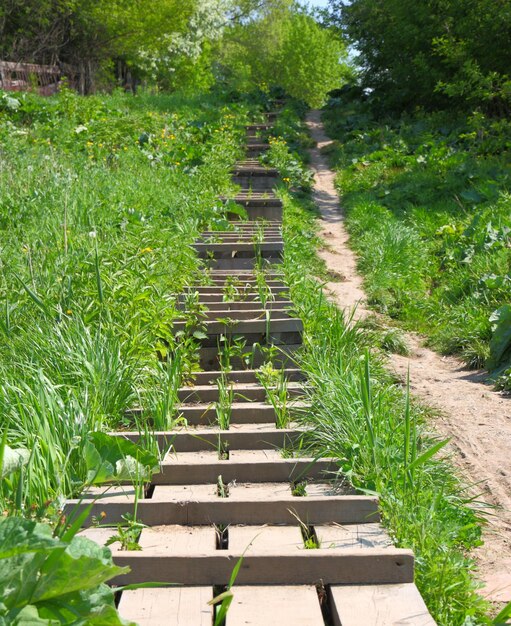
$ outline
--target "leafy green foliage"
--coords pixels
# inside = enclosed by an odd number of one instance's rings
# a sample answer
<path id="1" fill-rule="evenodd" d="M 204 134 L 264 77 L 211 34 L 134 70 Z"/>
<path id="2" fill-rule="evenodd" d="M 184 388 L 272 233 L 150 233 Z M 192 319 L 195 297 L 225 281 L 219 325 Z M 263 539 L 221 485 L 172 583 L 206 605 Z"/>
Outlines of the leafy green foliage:
<path id="1" fill-rule="evenodd" d="M 387 108 L 410 108 L 417 105 L 429 108 L 454 104 L 466 109 L 480 105 L 493 114 L 509 114 L 511 89 L 509 77 L 510 53 L 508 44 L 509 36 L 508 25 L 511 12 L 511 1 L 503 0 L 497 4 L 492 0 L 478 0 L 468 3 L 463 0 L 428 0 L 418 3 L 413 0 L 355 0 L 349 3 L 338 0 L 330 0 L 331 17 L 338 26 L 345 30 L 360 53 L 363 85 L 374 90 L 372 97 L 374 103 Z"/>
<path id="2" fill-rule="evenodd" d="M 493 324 L 492 330 L 493 332 L 490 344 L 490 358 L 487 365 L 491 368 L 498 367 L 503 360 L 506 353 L 511 347 L 511 305 L 504 305 L 497 310 L 490 316 L 490 320 Z"/>
<path id="3" fill-rule="evenodd" d="M 309 380 L 312 409 L 302 416 L 310 432 L 304 444 L 311 455 L 326 454 L 338 460 L 340 482 L 349 481 L 364 492 L 378 493 L 384 522 L 397 546 L 412 548 L 416 556 L 416 581 L 437 623 L 455 626 L 490 623 L 485 614 L 487 607 L 477 592 L 477 584 L 473 576 L 475 565 L 466 553 L 481 542 L 481 521 L 453 468 L 440 454 L 446 442 L 432 436 L 425 409 L 414 402 L 389 376 L 377 351 L 368 353 L 366 330 L 349 319 L 325 298 L 317 279 L 326 277 L 324 264 L 316 257 L 318 243 L 313 204 L 307 196 L 283 192 L 286 245 L 285 272 L 292 291 L 292 299 L 305 326 L 304 349 L 299 361 Z M 379 212 L 374 220 L 381 225 Z"/>
<path id="4" fill-rule="evenodd" d="M 240 91 L 250 91 L 256 85 L 266 90 L 278 87 L 293 97 L 304 101 L 310 106 L 319 106 L 324 103 L 327 92 L 340 86 L 351 74 L 347 63 L 345 46 L 335 31 L 321 26 L 309 15 L 290 2 L 277 2 L 261 12 L 253 20 L 235 25 L 226 32 L 217 53 L 224 78 Z"/>
<path id="5" fill-rule="evenodd" d="M 53 537 L 50 526 L 22 518 L 10 517 L 0 520 L 0 620 L 0 624 L 26 626 L 30 624 L 88 625 L 97 624 L 128 625 L 118 615 L 115 608 L 113 591 L 105 584 L 108 580 L 125 572 L 127 568 L 120 568 L 113 564 L 110 551 L 85 538 L 77 537 L 67 540 Z"/>
<path id="6" fill-rule="evenodd" d="M 84 446 L 84 458 L 87 470 L 86 484 L 90 485 L 111 482 L 131 481 L 138 482 L 149 479 L 152 474 L 159 469 L 158 458 L 150 452 L 142 449 L 137 445 L 127 439 L 98 432 L 89 433 L 88 439 Z"/>
<path id="7" fill-rule="evenodd" d="M 510 156 L 503 124 L 480 115 L 452 120 L 445 114 L 405 116 L 376 123 L 363 107 L 336 102 L 324 113 L 329 132 L 340 141 L 329 150 L 332 161 L 339 170 L 337 184 L 342 195 L 352 242 L 360 257 L 359 268 L 363 272 L 370 303 L 377 309 L 428 335 L 433 345 L 444 352 L 460 354 L 470 366 L 496 368 L 505 364 L 509 357 L 503 321 L 499 326 L 496 311 L 511 301 L 510 246 L 511 218 L 508 173 Z"/>
<path id="8" fill-rule="evenodd" d="M 9 450 L 25 449 L 33 452 L 21 469 L 7 476 L 0 497 L 2 508 L 44 514 L 45 502 L 58 512 L 63 498 L 77 495 L 86 483 L 145 476 L 157 463 L 154 457 L 146 458 L 143 450 L 127 450 L 128 441 L 107 441 L 101 433 L 128 427 L 150 435 L 153 427 L 168 428 L 175 416 L 175 387 L 196 368 L 195 344 L 174 339 L 171 323 L 179 315 L 176 297 L 196 269 L 198 262 L 190 245 L 199 230 L 217 224 L 226 216 L 217 195 L 233 191 L 229 168 L 238 156 L 242 133 L 238 123 L 246 121 L 246 105 L 222 104 L 221 96 L 128 96 L 121 94 L 81 98 L 66 90 L 47 100 L 30 94 L 12 96 L 17 106 L 0 107 L 2 176 L 0 180 L 0 297 L 3 303 L 0 315 L 0 407 L 3 429 L 7 428 Z M 142 440 L 151 452 L 155 443 L 149 435 Z"/>

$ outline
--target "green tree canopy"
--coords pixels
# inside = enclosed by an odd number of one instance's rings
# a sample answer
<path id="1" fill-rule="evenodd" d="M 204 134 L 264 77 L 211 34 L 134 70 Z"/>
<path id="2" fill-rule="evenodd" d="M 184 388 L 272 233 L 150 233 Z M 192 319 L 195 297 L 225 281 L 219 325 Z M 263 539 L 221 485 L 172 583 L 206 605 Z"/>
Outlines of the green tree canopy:
<path id="1" fill-rule="evenodd" d="M 248 90 L 258 86 L 269 87 L 276 86 L 283 87 L 289 95 L 302 99 L 311 106 L 318 106 L 322 104 L 328 91 L 341 86 L 350 72 L 346 60 L 346 50 L 337 32 L 320 24 L 293 2 L 283 0 L 270 3 L 252 15 L 251 19 L 235 24 L 227 30 L 217 50 L 219 64 L 227 79 L 232 81 L 240 90 Z"/>
<path id="2" fill-rule="evenodd" d="M 428 107 L 446 106 L 450 99 L 460 106 L 481 105 L 494 112 L 505 111 L 509 106 L 511 54 L 511 0 L 417 0 L 353 0 L 349 3 L 339 0 L 331 0 L 330 9 L 333 20 L 348 36 L 360 54 L 361 75 L 364 86 L 371 88 L 384 104 L 392 107 L 409 108 L 418 105 Z"/>

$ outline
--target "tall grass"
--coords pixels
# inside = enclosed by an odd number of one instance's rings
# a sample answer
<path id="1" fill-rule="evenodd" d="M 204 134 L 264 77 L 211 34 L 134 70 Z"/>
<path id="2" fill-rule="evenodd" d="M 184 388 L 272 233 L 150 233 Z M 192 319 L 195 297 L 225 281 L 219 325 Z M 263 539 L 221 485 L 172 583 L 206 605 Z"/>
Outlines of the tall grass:
<path id="1" fill-rule="evenodd" d="M 145 435 L 154 428 L 169 429 L 175 418 L 176 392 L 182 376 L 195 368 L 191 346 L 180 351 L 172 332 L 172 322 L 178 315 L 176 296 L 199 266 L 191 245 L 199 229 L 213 227 L 223 214 L 217 195 L 231 191 L 230 166 L 240 154 L 241 124 L 248 118 L 246 104 L 224 105 L 219 98 L 201 94 L 192 97 L 113 94 L 82 98 L 65 90 L 57 96 L 45 99 L 31 94 L 20 95 L 17 111 L 0 105 L 0 398 L 2 434 L 7 430 L 7 444 L 13 448 L 27 448 L 33 452 L 24 470 L 24 508 L 28 510 L 52 499 L 58 507 L 65 497 L 77 494 L 88 472 L 84 459 L 89 433 L 136 426 Z M 137 404 L 141 407 L 134 424 L 125 412 Z"/>
<path id="2" fill-rule="evenodd" d="M 325 111 L 324 118 L 330 135 L 339 140 L 329 149 L 333 165 L 338 169 L 337 184 L 342 196 L 352 243 L 359 256 L 359 267 L 364 276 L 370 303 L 377 309 L 424 333 L 434 347 L 447 354 L 459 354 L 470 367 L 509 367 L 509 345 L 490 340 L 499 334 L 490 317 L 497 310 L 511 301 L 510 242 L 511 217 L 508 173 L 511 156 L 508 139 L 509 121 L 486 119 L 481 114 L 454 117 L 450 114 L 424 114 L 374 121 L 361 103 L 338 103 Z"/>
<path id="3" fill-rule="evenodd" d="M 297 361 L 307 374 L 310 384 L 307 388 L 312 408 L 302 418 L 310 428 L 306 442 L 312 455 L 323 454 L 338 459 L 339 479 L 347 479 L 362 492 L 379 494 L 383 522 L 397 546 L 411 548 L 416 556 L 416 581 L 428 607 L 439 624 L 446 626 L 490 623 L 485 614 L 487 606 L 478 594 L 474 563 L 468 551 L 481 543 L 481 516 L 467 486 L 460 480 L 442 449 L 446 442 L 439 440 L 427 425 L 427 410 L 414 402 L 407 391 L 396 384 L 387 372 L 377 350 L 372 350 L 363 327 L 335 307 L 324 295 L 321 284 L 326 275 L 325 268 L 316 253 L 319 244 L 315 220 L 317 212 L 308 195 L 281 190 L 285 205 L 285 271 L 297 312 L 304 322 L 304 347 Z"/>

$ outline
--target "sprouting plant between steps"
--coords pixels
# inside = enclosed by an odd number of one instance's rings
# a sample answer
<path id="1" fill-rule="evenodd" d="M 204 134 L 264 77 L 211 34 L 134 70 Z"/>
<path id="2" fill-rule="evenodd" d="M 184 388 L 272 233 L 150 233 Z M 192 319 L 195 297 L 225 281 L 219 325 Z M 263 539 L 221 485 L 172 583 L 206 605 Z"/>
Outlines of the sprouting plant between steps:
<path id="1" fill-rule="evenodd" d="M 246 553 L 260 533 L 258 533 L 247 546 L 235 565 L 231 574 L 229 582 L 224 591 L 208 602 L 208 604 L 215 607 L 215 615 L 214 626 L 225 626 L 228 612 L 234 597 L 233 589 L 244 559 Z"/>
<path id="2" fill-rule="evenodd" d="M 135 518 L 136 514 L 132 515 L 128 513 L 121 516 L 123 521 L 124 522 L 117 525 L 117 533 L 113 535 L 106 541 L 105 545 L 109 546 L 115 543 L 119 542 L 123 551 L 139 551 L 143 549 L 138 542 L 138 539 L 143 529 L 147 526 Z"/>
<path id="3" fill-rule="evenodd" d="M 261 271 L 257 268 L 255 268 L 256 283 L 257 287 L 258 296 L 264 308 L 268 302 L 274 300 L 274 296 L 272 291 L 267 284 L 266 275 L 265 271 Z"/>
<path id="4" fill-rule="evenodd" d="M 229 496 L 229 486 L 225 484 L 223 480 L 222 475 L 219 475 L 217 479 L 217 496 L 221 498 L 228 498 Z"/>
<path id="5" fill-rule="evenodd" d="M 255 372 L 259 383 L 264 387 L 266 395 L 266 401 L 271 404 L 275 412 L 276 427 L 281 430 L 288 427 L 290 419 L 288 384 L 284 369 L 275 369 L 271 363 L 266 363 Z"/>
<path id="6" fill-rule="evenodd" d="M 145 402 L 147 414 L 153 425 L 154 429 L 161 431 L 171 429 L 177 416 L 179 402 L 178 391 L 182 383 L 183 375 L 183 350 L 179 346 L 175 351 L 173 355 L 167 355 L 166 363 L 159 363 L 157 366 L 157 376 L 153 377 L 152 384 L 146 395 Z"/>
<path id="7" fill-rule="evenodd" d="M 248 369 L 252 368 L 256 350 L 257 344 L 253 345 L 251 350 L 246 350 L 246 339 L 241 336 L 224 335 L 222 334 L 219 339 L 218 344 L 218 352 L 219 362 L 222 370 L 228 372 L 237 368 L 236 359 L 239 360 L 241 367 Z"/>
<path id="8" fill-rule="evenodd" d="M 229 460 L 229 445 L 227 440 L 226 442 L 219 433 L 217 443 L 217 451 L 219 460 Z"/>
<path id="9" fill-rule="evenodd" d="M 298 521 L 302 536 L 304 547 L 306 550 L 317 549 L 321 548 L 321 543 L 315 531 L 314 527 L 310 525 L 303 522 L 296 512 L 289 510 L 290 514 Z"/>
<path id="10" fill-rule="evenodd" d="M 307 481 L 305 480 L 301 480 L 293 483 L 292 482 L 291 490 L 292 496 L 297 497 L 305 497 L 307 494 Z"/>
<path id="11" fill-rule="evenodd" d="M 216 412 L 218 425 L 221 430 L 229 430 L 232 412 L 232 407 L 234 396 L 234 392 L 233 383 L 228 378 L 226 373 L 223 370 L 221 374 L 216 380 L 218 392 L 218 400 L 214 403 Z"/>

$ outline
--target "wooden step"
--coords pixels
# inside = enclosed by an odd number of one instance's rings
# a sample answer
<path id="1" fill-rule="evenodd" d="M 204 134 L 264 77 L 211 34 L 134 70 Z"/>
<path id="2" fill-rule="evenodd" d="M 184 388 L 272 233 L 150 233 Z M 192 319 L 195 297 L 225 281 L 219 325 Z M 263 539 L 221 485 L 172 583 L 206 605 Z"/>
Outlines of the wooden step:
<path id="1" fill-rule="evenodd" d="M 262 585 L 252 586 L 236 585 L 233 599 L 228 612 L 226 626 L 268 626 L 275 623 L 281 626 L 325 626 L 316 587 L 312 585 L 282 585 L 276 586 Z"/>
<path id="2" fill-rule="evenodd" d="M 224 304 L 224 293 L 216 291 L 212 293 L 201 293 L 199 299 L 199 303 L 204 305 L 208 308 L 214 308 L 218 304 Z M 289 294 L 286 289 L 281 290 L 276 293 L 270 291 L 267 295 L 267 299 L 268 305 L 278 303 L 284 303 L 285 307 L 289 301 Z M 234 302 L 242 303 L 262 305 L 260 292 L 241 292 L 239 296 L 241 300 Z M 182 300 L 177 303 L 181 310 L 186 301 Z"/>
<path id="3" fill-rule="evenodd" d="M 258 176 L 254 175 L 249 175 L 237 174 L 232 176 L 233 183 L 240 186 L 242 190 L 249 191 L 249 190 L 260 191 L 272 190 L 279 184 L 280 180 L 279 176 L 262 175 Z M 245 207 L 247 214 L 250 219 L 254 219 L 255 216 L 274 220 L 279 219 L 278 214 L 272 213 L 263 213 L 260 215 L 254 214 L 249 208 Z"/>
<path id="4" fill-rule="evenodd" d="M 292 336 L 271 337 L 271 344 L 266 343 L 266 337 L 261 335 L 244 335 L 243 338 L 247 343 L 243 353 L 248 353 L 249 356 L 245 357 L 233 356 L 230 360 L 230 367 L 234 369 L 241 369 L 249 364 L 251 368 L 257 368 L 271 362 L 275 368 L 287 368 L 296 366 L 296 354 L 302 347 L 302 342 L 301 335 L 298 339 L 294 334 L 289 334 Z M 213 347 L 208 346 L 199 348 L 199 366 L 203 371 L 219 370 L 220 364 L 217 346 Z M 277 351 L 269 356 L 267 349 L 268 345 L 272 345 L 276 347 Z M 296 341 L 296 343 L 286 343 L 291 341 Z"/>
<path id="5" fill-rule="evenodd" d="M 280 552 L 250 554 L 243 557 L 237 580 L 238 585 L 260 584 L 275 585 L 312 585 L 321 580 L 326 585 L 350 584 L 355 585 L 408 583 L 413 582 L 414 559 L 411 550 L 395 549 L 369 549 L 351 550 L 333 549 L 328 551 L 308 550 L 290 552 L 284 549 Z M 220 585 L 228 583 L 234 566 L 242 556 L 242 551 L 219 550 L 212 554 L 167 554 L 164 548 L 155 547 L 137 552 L 119 552 L 114 555 L 114 561 L 117 565 L 130 567 L 131 572 L 114 580 L 115 584 L 123 585 L 153 581 L 156 571 L 161 582 L 170 582 L 188 585 Z"/>
<path id="6" fill-rule="evenodd" d="M 211 586 L 193 587 L 181 587 L 152 588 L 123 591 L 118 609 L 121 616 L 125 619 L 136 623 L 140 626 L 168 626 L 172 625 L 185 626 L 211 626 L 214 620 L 214 608 L 207 603 L 213 598 L 213 590 Z"/>
<path id="7" fill-rule="evenodd" d="M 316 460 L 308 457 L 290 458 L 284 458 L 275 450 L 233 450 L 230 454 L 228 460 L 219 460 L 217 452 L 213 451 L 182 453 L 169 453 L 161 464 L 160 472 L 153 475 L 152 482 L 156 485 L 173 485 L 214 483 L 220 474 L 226 482 L 276 482 L 301 480 L 309 477 L 314 479 L 331 477 L 338 469 L 337 464 L 331 459 L 322 459 Z"/>
<path id="8" fill-rule="evenodd" d="M 231 424 L 258 424 L 267 423 L 275 424 L 275 412 L 272 405 L 265 402 L 246 402 L 234 401 L 231 406 Z M 214 406 L 209 402 L 204 403 L 188 404 L 184 404 L 179 407 L 179 411 L 190 425 L 194 425 L 217 424 L 217 414 Z M 309 404 L 299 400 L 295 400 L 289 403 L 290 416 L 292 416 L 305 411 L 309 408 Z"/>
<path id="9" fill-rule="evenodd" d="M 231 301 L 226 302 L 222 300 L 207 302 L 207 311 L 209 315 L 215 318 L 220 317 L 219 313 L 238 311 L 251 311 L 260 310 L 262 305 L 260 299 L 249 301 L 246 300 L 242 294 L 243 300 Z M 272 300 L 268 300 L 263 307 L 266 309 L 276 311 L 287 311 L 293 306 L 292 302 L 288 300 L 276 301 Z"/>
<path id="10" fill-rule="evenodd" d="M 247 156 L 259 156 L 263 154 L 269 150 L 270 146 L 269 144 L 265 143 L 256 142 L 250 143 L 247 142 L 245 149 Z"/>
<path id="11" fill-rule="evenodd" d="M 332 585 L 329 590 L 331 602 L 333 622 L 335 626 L 360 626 L 362 615 L 365 624 L 369 626 L 395 626 L 399 625 L 408 626 L 433 626 L 437 624 L 430 615 L 416 586 L 412 581 L 395 584 Z"/>
<path id="12" fill-rule="evenodd" d="M 212 233 L 208 231 L 202 233 L 197 241 L 200 244 L 216 244 L 218 243 L 231 245 L 236 244 L 251 245 L 253 246 L 261 242 L 265 244 L 277 243 L 283 244 L 282 235 L 279 229 L 274 229 L 268 230 L 261 226 L 261 231 L 245 229 L 241 232 L 223 231 L 216 233 Z"/>
<path id="13" fill-rule="evenodd" d="M 216 284 L 210 285 L 199 285 L 186 287 L 186 293 L 179 296 L 184 298 L 191 293 L 208 294 L 223 294 L 226 289 L 233 289 L 238 288 L 241 293 L 246 292 L 253 295 L 259 291 L 259 285 L 255 282 L 244 282 L 241 280 L 231 283 L 223 282 L 223 283 L 219 280 Z M 269 281 L 260 286 L 265 286 L 270 291 L 278 293 L 289 290 L 288 286 L 281 281 Z"/>
<path id="14" fill-rule="evenodd" d="M 224 375 L 226 376 L 228 380 L 238 384 L 254 384 L 258 382 L 256 371 L 252 369 L 245 369 L 241 370 L 234 370 L 227 372 L 217 371 L 197 372 L 193 374 L 195 385 L 216 385 L 216 379 Z M 306 380 L 306 376 L 304 372 L 297 368 L 288 368 L 283 370 L 283 374 L 288 381 L 302 381 Z"/>
<path id="15" fill-rule="evenodd" d="M 294 497 L 289 484 L 283 485 L 284 491 L 278 489 L 275 485 L 262 483 L 258 485 L 238 483 L 229 486 L 229 497 L 223 498 L 217 495 L 217 477 L 210 485 L 156 485 L 151 498 L 139 498 L 136 505 L 137 518 L 149 526 L 172 524 L 198 525 L 205 524 L 273 524 L 296 525 L 296 516 L 307 524 L 326 524 L 334 522 L 341 524 L 351 524 L 375 522 L 379 521 L 378 502 L 375 497 L 356 495 L 334 495 Z M 85 527 L 91 526 L 95 519 L 102 518 L 105 524 L 118 524 L 126 513 L 133 514 L 135 510 L 135 499 L 133 490 L 131 498 L 115 493 L 99 498 L 94 493 L 92 497 L 67 501 L 64 511 L 67 516 L 80 514 L 86 507 L 91 506 L 89 517 L 84 522 Z"/>
<path id="16" fill-rule="evenodd" d="M 247 131 L 266 131 L 271 129 L 273 125 L 273 124 L 266 122 L 268 123 L 255 123 L 247 125 L 246 128 Z"/>
<path id="17" fill-rule="evenodd" d="M 257 285 L 259 280 L 264 279 L 264 282 L 270 287 L 274 285 L 278 287 L 283 287 L 287 284 L 284 281 L 285 275 L 281 272 L 268 272 L 259 277 L 253 272 L 244 272 L 240 274 L 227 276 L 225 274 L 218 272 L 212 272 L 208 278 L 210 285 L 237 285 L 235 284 L 248 285 L 253 284 Z M 189 289 L 194 287 L 194 283 L 192 283 L 186 287 Z M 198 284 L 197 288 L 208 285 Z"/>
<path id="18" fill-rule="evenodd" d="M 273 308 L 270 301 L 268 307 L 264 307 L 260 302 L 258 308 L 247 308 L 249 309 L 236 308 L 236 302 L 234 302 L 231 309 L 223 308 L 210 307 L 200 315 L 199 326 L 207 325 L 212 322 L 226 319 L 226 323 L 220 322 L 225 330 L 226 325 L 233 327 L 232 321 L 238 322 L 254 320 L 263 320 L 270 323 L 277 320 L 291 320 L 298 319 L 295 315 L 281 308 Z M 173 327 L 175 332 L 185 330 L 186 326 L 190 322 L 175 320 Z"/>
<path id="19" fill-rule="evenodd" d="M 253 293 L 249 295 L 242 292 L 237 295 L 237 300 L 224 300 L 224 294 L 209 294 L 201 295 L 198 301 L 205 308 L 205 312 L 241 310 L 242 311 L 254 310 L 259 309 L 263 306 L 269 310 L 282 311 L 287 311 L 292 310 L 293 304 L 285 294 L 280 294 L 278 298 L 273 293 L 264 294 L 267 299 L 263 305 L 260 294 Z M 181 300 L 177 302 L 177 309 L 182 311 L 186 310 L 186 301 Z"/>
<path id="20" fill-rule="evenodd" d="M 273 256 L 262 256 L 262 258 L 256 258 L 252 255 L 248 257 L 241 257 L 218 259 L 202 259 L 201 264 L 206 271 L 217 269 L 242 270 L 253 270 L 259 268 L 263 269 L 265 268 L 274 267 L 282 263 L 282 259 L 280 254 Z"/>
<path id="21" fill-rule="evenodd" d="M 267 206 L 265 207 L 271 206 L 283 208 L 282 200 L 276 196 L 273 192 L 269 192 L 263 193 L 255 191 L 251 193 L 240 192 L 233 198 L 229 199 L 241 205 L 246 207 Z M 269 221 L 275 221 L 274 219 Z"/>
<path id="22" fill-rule="evenodd" d="M 238 164 L 233 168 L 232 173 L 233 177 L 268 178 L 279 178 L 279 171 L 275 168 L 265 166 L 256 161 L 252 161 L 248 162 L 242 162 Z"/>
<path id="23" fill-rule="evenodd" d="M 277 311 L 273 311 L 268 325 L 266 318 L 256 319 L 244 319 L 236 320 L 231 318 L 227 311 L 225 315 L 219 316 L 232 321 L 228 324 L 214 320 L 205 320 L 200 323 L 208 337 L 213 337 L 217 335 L 259 335 L 263 337 L 275 338 L 279 338 L 276 343 L 286 343 L 285 338 L 285 334 L 300 334 L 303 330 L 303 324 L 300 318 L 292 317 L 285 319 L 281 316 L 283 312 Z M 179 322 L 177 321 L 173 323 L 174 332 L 182 331 L 185 327 L 185 322 Z M 205 343 L 202 345 L 209 345 Z"/>
<path id="24" fill-rule="evenodd" d="M 219 393 L 217 385 L 206 384 L 189 387 L 181 387 L 178 391 L 178 397 L 180 402 L 193 403 L 199 402 L 208 403 L 217 401 Z M 256 401 L 261 402 L 265 401 L 267 392 L 261 384 L 257 383 L 231 383 L 234 396 L 243 402 L 248 401 L 252 402 Z M 286 389 L 289 398 L 295 398 L 303 396 L 305 392 L 303 385 L 299 383 L 286 381 Z"/>
<path id="25" fill-rule="evenodd" d="M 247 237 L 250 235 L 258 234 L 262 232 L 269 235 L 282 235 L 282 224 L 279 222 L 270 222 L 262 223 L 255 221 L 237 221 L 231 223 L 233 229 L 227 230 L 211 230 L 201 231 L 200 236 L 203 237 L 212 237 L 232 235 L 233 236 Z"/>
<path id="26" fill-rule="evenodd" d="M 255 242 L 250 240 L 246 241 L 235 240 L 231 241 L 213 242 L 198 242 L 193 245 L 200 259 L 206 257 L 212 254 L 217 258 L 223 258 L 219 255 L 228 255 L 232 258 L 239 256 L 242 252 L 248 253 L 252 258 L 256 252 L 264 257 L 277 256 L 281 256 L 284 246 L 282 239 L 279 238 L 274 241 Z"/>
<path id="27" fill-rule="evenodd" d="M 250 131 L 252 132 L 247 132 L 245 138 L 246 146 L 261 145 L 266 146 L 268 149 L 270 146 L 269 142 L 257 131 Z M 247 161 L 248 160 L 252 157 L 248 157 Z"/>
<path id="28" fill-rule="evenodd" d="M 192 452 L 216 450 L 221 443 L 224 450 L 251 450 L 277 449 L 286 447 L 291 448 L 303 434 L 304 430 L 294 428 L 280 429 L 270 428 L 266 425 L 254 424 L 232 424 L 229 430 L 220 430 L 216 427 L 203 427 L 166 431 L 158 431 L 153 434 L 161 451 L 167 451 L 170 447 L 171 452 Z M 139 441 L 140 435 L 136 431 L 116 434 L 135 442 Z"/>

